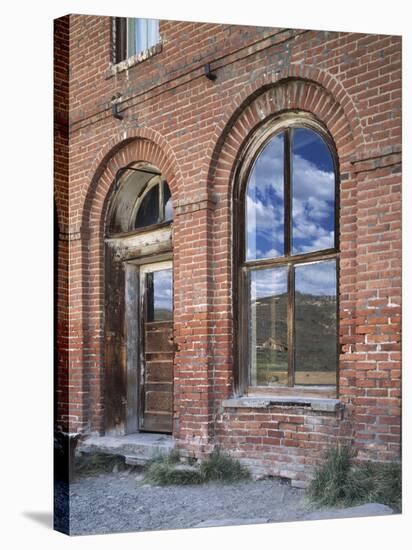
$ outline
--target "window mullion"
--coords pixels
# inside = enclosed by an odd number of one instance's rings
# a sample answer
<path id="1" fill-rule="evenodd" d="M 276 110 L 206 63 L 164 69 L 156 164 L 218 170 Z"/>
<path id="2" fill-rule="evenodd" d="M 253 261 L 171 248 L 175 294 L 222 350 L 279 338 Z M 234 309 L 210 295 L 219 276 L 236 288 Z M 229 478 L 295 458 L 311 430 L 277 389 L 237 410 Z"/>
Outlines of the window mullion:
<path id="1" fill-rule="evenodd" d="M 284 198 L 285 217 L 284 221 L 285 229 L 285 256 L 289 257 L 291 253 L 291 226 L 292 222 L 291 209 L 291 202 L 292 198 L 291 187 L 291 131 L 289 127 L 285 132 L 284 157 Z M 288 386 L 294 386 L 294 265 L 288 264 L 288 296 L 287 331 L 288 353 Z"/>
<path id="2" fill-rule="evenodd" d="M 288 356 L 288 386 L 294 386 L 295 373 L 294 370 L 294 361 L 295 357 L 294 348 L 294 336 L 295 332 L 294 327 L 294 302 L 295 304 L 294 293 L 295 286 L 294 279 L 294 265 L 289 263 L 288 270 L 288 304 L 287 327 Z"/>
<path id="3" fill-rule="evenodd" d="M 159 223 L 163 221 L 164 221 L 165 217 L 164 206 L 164 181 L 162 180 L 159 185 Z"/>
<path id="4" fill-rule="evenodd" d="M 290 147 L 291 147 L 290 132 L 289 127 L 285 132 L 284 155 L 284 233 L 285 231 L 284 238 L 285 256 L 289 256 L 291 251 L 291 160 Z"/>

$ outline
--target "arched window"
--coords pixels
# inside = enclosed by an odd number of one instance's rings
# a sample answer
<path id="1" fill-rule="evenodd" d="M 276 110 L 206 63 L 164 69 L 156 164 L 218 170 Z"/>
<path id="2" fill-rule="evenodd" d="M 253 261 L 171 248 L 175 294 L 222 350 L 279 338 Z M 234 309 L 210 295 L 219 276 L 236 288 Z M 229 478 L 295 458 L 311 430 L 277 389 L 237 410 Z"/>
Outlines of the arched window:
<path id="1" fill-rule="evenodd" d="M 166 224 L 172 221 L 173 215 L 172 199 L 169 186 L 160 173 L 153 167 L 149 165 L 134 165 L 122 168 L 118 170 L 116 188 L 108 214 L 107 229 L 107 234 L 112 236 L 127 233 L 146 228 L 154 228 L 161 224 Z"/>
<path id="2" fill-rule="evenodd" d="M 337 347 L 337 271 L 338 249 L 337 212 L 337 166 L 332 139 L 316 121 L 304 117 L 291 120 L 285 119 L 274 128 L 267 128 L 250 145 L 240 170 L 240 215 L 244 222 L 239 224 L 240 264 L 240 350 L 239 358 L 243 366 L 241 379 L 244 391 L 261 393 L 273 388 L 283 393 L 313 392 L 334 395 L 336 391 Z"/>
<path id="3" fill-rule="evenodd" d="M 137 229 L 172 220 L 172 206 L 170 190 L 168 185 L 165 181 L 155 182 L 151 185 L 147 186 L 147 187 L 137 203 L 136 207 L 137 211 L 134 226 Z"/>

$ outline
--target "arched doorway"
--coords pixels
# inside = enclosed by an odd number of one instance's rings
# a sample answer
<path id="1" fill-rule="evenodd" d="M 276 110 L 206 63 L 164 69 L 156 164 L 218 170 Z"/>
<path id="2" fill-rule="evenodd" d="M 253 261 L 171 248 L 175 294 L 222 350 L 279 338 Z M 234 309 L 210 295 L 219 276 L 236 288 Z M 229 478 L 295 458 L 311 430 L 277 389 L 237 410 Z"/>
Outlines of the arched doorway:
<path id="1" fill-rule="evenodd" d="M 148 163 L 135 163 L 120 169 L 116 175 L 116 181 L 107 216 L 105 230 L 105 428 L 107 434 L 126 434 L 141 431 L 171 433 L 173 426 L 173 363 L 174 357 L 173 324 L 172 201 L 169 186 L 159 170 Z"/>

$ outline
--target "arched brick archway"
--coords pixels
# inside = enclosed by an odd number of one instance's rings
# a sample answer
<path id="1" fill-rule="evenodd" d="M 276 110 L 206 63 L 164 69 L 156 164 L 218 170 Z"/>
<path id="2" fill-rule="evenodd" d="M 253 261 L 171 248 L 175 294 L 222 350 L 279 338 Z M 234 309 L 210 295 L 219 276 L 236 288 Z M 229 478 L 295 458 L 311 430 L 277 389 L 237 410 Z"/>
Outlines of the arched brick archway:
<path id="1" fill-rule="evenodd" d="M 321 100 L 328 98 L 327 104 L 333 103 L 339 110 L 339 120 L 345 120 L 345 124 L 351 135 L 353 145 L 358 153 L 362 152 L 365 142 L 364 133 L 356 107 L 351 96 L 339 80 L 325 70 L 300 64 L 296 64 L 280 71 L 270 72 L 265 72 L 236 95 L 221 117 L 220 122 L 216 125 L 215 130 L 206 147 L 205 162 L 205 171 L 210 176 L 224 142 L 230 129 L 253 103 L 258 97 L 262 97 L 265 92 L 270 90 L 275 91 L 279 101 L 278 107 L 273 101 L 266 114 L 278 112 L 283 109 L 290 109 L 297 108 L 313 112 L 323 121 L 333 135 L 335 130 L 327 124 L 331 121 L 330 113 L 328 118 L 323 118 L 327 113 L 327 109 L 322 109 Z M 313 95 L 306 94 L 310 87 L 313 91 Z M 285 93 L 284 97 L 279 93 L 282 89 Z M 260 113 L 257 120 L 261 119 L 262 114 Z"/>
<path id="2" fill-rule="evenodd" d="M 211 318 L 217 324 L 224 326 L 226 340 L 216 343 L 213 349 L 214 361 L 225 361 L 225 375 L 214 381 L 216 394 L 230 395 L 234 381 L 235 364 L 233 351 L 235 347 L 234 333 L 233 258 L 233 232 L 237 230 L 233 225 L 233 196 L 236 167 L 242 151 L 252 135 L 262 124 L 282 113 L 289 111 L 310 113 L 324 126 L 334 141 L 339 161 L 340 183 L 340 231 L 343 243 L 340 260 L 340 304 L 341 312 L 350 310 L 354 316 L 353 303 L 356 299 L 356 290 L 354 286 L 353 268 L 356 262 L 356 181 L 351 162 L 363 144 L 363 132 L 356 118 L 356 111 L 351 101 L 336 81 L 318 71 L 302 71 L 304 78 L 297 74 L 279 75 L 274 84 L 269 76 L 245 90 L 236 99 L 237 105 L 231 105 L 214 134 L 214 142 L 208 145 L 208 162 L 207 169 L 208 191 L 214 198 L 216 206 L 212 214 L 212 230 L 211 255 L 214 270 L 213 303 Z M 344 383 L 346 378 L 345 369 L 352 366 L 341 361 L 340 380 Z M 350 329 L 342 324 L 340 331 L 341 342 L 345 342 Z M 318 82 L 311 80 L 316 76 L 320 78 Z"/>
<path id="3" fill-rule="evenodd" d="M 119 168 L 138 162 L 145 162 L 158 168 L 168 182 L 174 201 L 177 196 L 177 183 L 180 176 L 174 153 L 166 141 L 159 133 L 149 129 L 139 129 L 120 133 L 103 148 L 90 169 L 89 185 L 84 185 L 81 197 L 82 206 L 73 227 L 77 228 L 78 242 L 81 247 L 82 264 L 79 268 L 79 276 L 81 280 L 82 328 L 83 339 L 82 352 L 82 390 L 86 401 L 82 404 L 89 431 L 102 433 L 104 429 L 104 314 L 105 300 L 104 277 L 104 238 L 105 222 L 116 175 Z"/>
<path id="4" fill-rule="evenodd" d="M 155 165 L 164 175 L 168 181 L 172 195 L 177 195 L 177 181 L 181 179 L 180 170 L 174 152 L 164 137 L 157 131 L 147 128 L 123 131 L 105 145 L 95 160 L 89 172 L 87 183 L 83 186 L 81 195 L 79 213 L 74 224 L 83 232 L 87 232 L 98 224 L 101 230 L 104 220 L 108 200 L 110 196 L 111 187 L 118 169 L 133 162 L 143 161 Z"/>

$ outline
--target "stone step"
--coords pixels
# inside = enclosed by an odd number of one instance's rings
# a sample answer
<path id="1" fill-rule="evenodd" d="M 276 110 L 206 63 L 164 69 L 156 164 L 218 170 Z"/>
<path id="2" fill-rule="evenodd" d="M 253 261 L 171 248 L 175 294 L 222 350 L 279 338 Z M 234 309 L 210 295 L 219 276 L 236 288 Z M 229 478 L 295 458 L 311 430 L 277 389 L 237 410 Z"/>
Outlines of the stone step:
<path id="1" fill-rule="evenodd" d="M 125 458 L 125 463 L 129 465 L 136 466 L 144 466 L 150 458 L 146 456 L 142 455 L 126 455 Z"/>
<path id="2" fill-rule="evenodd" d="M 89 436 L 78 445 L 77 452 L 84 453 L 97 453 L 114 454 L 124 456 L 127 464 L 140 465 L 153 458 L 160 455 L 168 455 L 174 448 L 174 441 L 172 436 L 160 434 L 142 433 L 137 433 L 124 436 Z"/>

